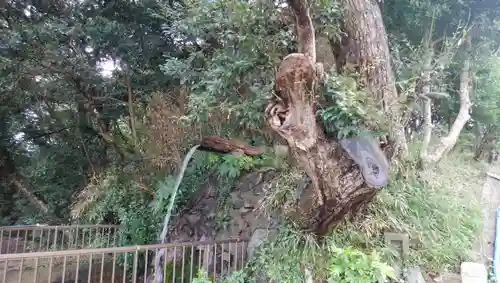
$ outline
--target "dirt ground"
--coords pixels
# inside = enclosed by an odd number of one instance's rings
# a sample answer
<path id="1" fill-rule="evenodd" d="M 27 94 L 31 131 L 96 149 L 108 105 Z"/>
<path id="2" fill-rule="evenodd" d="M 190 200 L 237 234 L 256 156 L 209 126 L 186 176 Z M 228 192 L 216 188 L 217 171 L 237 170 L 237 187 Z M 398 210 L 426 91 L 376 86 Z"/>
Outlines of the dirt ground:
<path id="1" fill-rule="evenodd" d="M 477 262 L 481 262 L 489 266 L 493 258 L 494 243 L 495 237 L 496 210 L 500 205 L 500 176 L 496 176 L 495 174 L 487 174 L 486 181 L 482 191 L 481 202 L 483 204 L 484 224 L 481 237 L 479 237 L 474 250 L 475 255 L 474 260 Z"/>

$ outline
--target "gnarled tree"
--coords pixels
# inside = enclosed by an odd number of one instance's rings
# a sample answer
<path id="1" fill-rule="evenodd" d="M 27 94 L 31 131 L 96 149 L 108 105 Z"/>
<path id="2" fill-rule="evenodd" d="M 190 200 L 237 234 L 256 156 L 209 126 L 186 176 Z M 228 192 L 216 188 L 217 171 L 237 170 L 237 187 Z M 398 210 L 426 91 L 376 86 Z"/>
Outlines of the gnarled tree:
<path id="1" fill-rule="evenodd" d="M 458 114 L 452 124 L 448 134 L 440 139 L 437 144 L 430 148 L 430 145 L 433 127 L 431 118 L 432 98 L 442 98 L 443 94 L 431 92 L 430 85 L 430 64 L 431 54 L 425 61 L 426 68 L 422 73 L 418 86 L 421 86 L 416 91 L 418 97 L 423 100 L 424 108 L 424 138 L 420 152 L 421 161 L 424 166 L 433 164 L 440 161 L 455 145 L 462 130 L 470 118 L 470 110 L 472 106 L 470 95 L 471 82 L 470 67 L 471 36 L 468 33 L 464 42 L 466 55 L 460 75 L 459 98 L 460 105 Z M 431 46 L 428 50 L 432 50 Z"/>
<path id="2" fill-rule="evenodd" d="M 288 3 L 295 14 L 299 47 L 298 53 L 289 54 L 282 60 L 276 75 L 275 90 L 276 94 L 265 110 L 266 119 L 271 128 L 287 141 L 293 155 L 312 181 L 312 188 L 305 191 L 299 203 L 299 212 L 305 226 L 320 235 L 328 232 L 330 226 L 348 214 L 356 212 L 376 194 L 378 186 L 372 186 L 376 178 L 387 178 L 388 168 L 387 160 L 377 143 L 369 143 L 367 151 L 373 155 L 368 162 L 354 162 L 343 147 L 344 143 L 327 138 L 317 120 L 314 108 L 315 98 L 315 86 L 323 75 L 321 65 L 316 62 L 315 35 L 307 0 L 289 0 Z M 394 76 L 389 60 L 389 52 L 387 37 L 379 7 L 373 0 L 342 0 L 345 10 L 344 25 L 353 49 L 345 53 L 354 58 L 366 92 L 381 101 L 380 107 L 386 114 L 391 127 L 386 153 L 391 153 L 397 150 L 396 145 L 405 145 L 403 128 L 401 127 Z"/>

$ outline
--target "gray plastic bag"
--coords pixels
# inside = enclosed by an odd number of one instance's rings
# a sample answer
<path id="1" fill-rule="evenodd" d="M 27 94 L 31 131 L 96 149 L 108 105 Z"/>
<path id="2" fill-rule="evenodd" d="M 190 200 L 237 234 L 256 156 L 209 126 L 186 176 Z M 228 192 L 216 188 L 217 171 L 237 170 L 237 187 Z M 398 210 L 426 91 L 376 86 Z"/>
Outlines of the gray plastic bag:
<path id="1" fill-rule="evenodd" d="M 389 178 L 389 163 L 385 155 L 381 150 L 377 142 L 373 138 L 363 136 L 350 139 L 341 140 L 340 143 L 342 147 L 360 168 L 363 176 L 367 184 L 376 188 L 380 188 L 388 184 Z"/>

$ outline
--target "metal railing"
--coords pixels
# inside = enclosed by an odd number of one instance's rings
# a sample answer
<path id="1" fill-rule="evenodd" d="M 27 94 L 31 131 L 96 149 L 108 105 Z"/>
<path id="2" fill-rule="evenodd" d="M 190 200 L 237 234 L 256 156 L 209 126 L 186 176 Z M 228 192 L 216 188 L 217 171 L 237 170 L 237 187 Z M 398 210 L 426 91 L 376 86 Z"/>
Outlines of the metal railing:
<path id="1" fill-rule="evenodd" d="M 0 254 L 39 252 L 55 250 L 66 250 L 79 249 L 91 247 L 115 247 L 119 242 L 119 232 L 120 226 L 114 225 L 85 225 L 63 226 L 55 226 L 31 225 L 29 226 L 16 226 L 0 227 Z"/>
<path id="2" fill-rule="evenodd" d="M 231 272 L 242 268 L 246 259 L 247 241 L 240 239 L 232 239 L 218 242 L 201 242 L 179 243 L 91 249 L 9 254 L 0 254 L 0 283 L 67 283 L 71 282 L 104 283 L 113 283 L 118 282 L 125 283 L 148 282 L 154 272 L 152 266 L 155 253 L 161 249 L 165 249 L 166 260 L 163 266 L 164 282 L 181 283 L 191 283 L 196 276 L 199 270 L 204 269 L 208 274 L 212 282 L 224 278 Z"/>

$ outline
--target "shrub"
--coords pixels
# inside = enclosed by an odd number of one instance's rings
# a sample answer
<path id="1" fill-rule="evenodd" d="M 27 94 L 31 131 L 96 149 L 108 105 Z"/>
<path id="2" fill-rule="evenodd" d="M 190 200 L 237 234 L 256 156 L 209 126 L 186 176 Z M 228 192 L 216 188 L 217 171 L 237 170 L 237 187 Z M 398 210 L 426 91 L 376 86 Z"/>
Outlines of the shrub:
<path id="1" fill-rule="evenodd" d="M 350 248 L 345 249 L 334 247 L 329 247 L 330 259 L 328 269 L 328 283 L 341 282 L 350 282 L 354 283 L 363 282 L 387 282 L 388 279 L 395 279 L 396 275 L 394 269 L 380 259 L 379 255 L 375 250 L 370 254 L 366 254 L 358 250 Z"/>

